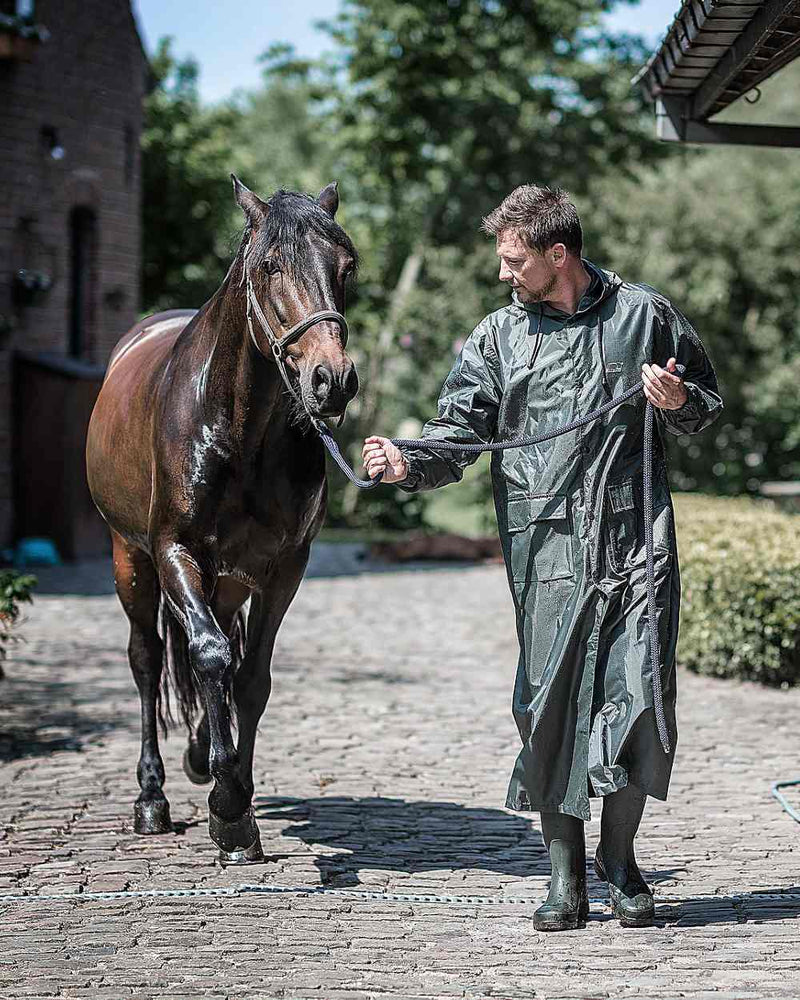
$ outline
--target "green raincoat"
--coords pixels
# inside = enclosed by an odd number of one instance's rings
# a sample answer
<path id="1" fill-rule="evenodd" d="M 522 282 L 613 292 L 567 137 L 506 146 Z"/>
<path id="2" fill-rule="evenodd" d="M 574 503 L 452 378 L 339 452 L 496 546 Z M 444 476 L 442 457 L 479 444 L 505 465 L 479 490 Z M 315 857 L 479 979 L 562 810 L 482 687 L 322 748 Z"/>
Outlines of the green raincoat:
<path id="1" fill-rule="evenodd" d="M 515 610 L 520 653 L 513 697 L 513 712 L 523 744 L 510 780 L 506 804 L 511 809 L 561 812 L 589 820 L 589 797 L 610 794 L 630 782 L 651 796 L 666 798 L 677 738 L 675 718 L 675 655 L 679 618 L 680 583 L 673 515 L 661 434 L 695 434 L 710 424 L 722 410 L 715 373 L 697 335 L 684 316 L 651 286 L 629 283 L 583 259 L 591 282 L 572 316 L 544 304 L 513 303 L 486 317 L 468 338 L 440 393 L 437 417 L 424 425 L 423 438 L 487 442 L 542 433 L 586 414 L 641 381 L 642 363 L 665 364 L 672 355 L 684 366 L 688 400 L 679 410 L 656 409 L 653 464 L 655 583 L 663 664 L 661 681 L 671 752 L 666 755 L 659 742 L 654 713 L 648 637 L 642 470 L 645 397 L 640 393 L 596 422 L 539 445 L 492 453 L 491 473 L 500 537 Z M 477 455 L 425 449 L 406 449 L 409 477 L 398 485 L 407 492 L 431 489 L 458 481 Z"/>

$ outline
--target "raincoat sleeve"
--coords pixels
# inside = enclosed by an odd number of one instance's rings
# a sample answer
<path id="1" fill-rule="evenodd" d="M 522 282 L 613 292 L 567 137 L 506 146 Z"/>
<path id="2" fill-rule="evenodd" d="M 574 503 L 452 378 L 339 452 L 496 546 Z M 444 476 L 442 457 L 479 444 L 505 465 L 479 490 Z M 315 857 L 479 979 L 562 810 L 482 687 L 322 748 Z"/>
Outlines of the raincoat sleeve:
<path id="1" fill-rule="evenodd" d="M 495 435 L 501 394 L 499 373 L 500 363 L 492 342 L 489 326 L 484 321 L 470 335 L 444 383 L 437 403 L 438 415 L 425 424 L 420 437 L 453 441 L 489 443 Z M 409 464 L 408 477 L 395 485 L 407 492 L 430 490 L 461 480 L 465 468 L 479 459 L 479 453 L 452 452 L 418 448 L 402 450 Z"/>
<path id="2" fill-rule="evenodd" d="M 675 435 L 698 433 L 708 426 L 719 416 L 723 406 L 714 369 L 697 334 L 685 316 L 669 302 L 659 302 L 655 314 L 654 345 L 656 363 L 663 366 L 669 357 L 674 356 L 677 362 L 685 366 L 684 383 L 688 396 L 684 405 L 675 410 L 654 409 L 665 429 Z"/>

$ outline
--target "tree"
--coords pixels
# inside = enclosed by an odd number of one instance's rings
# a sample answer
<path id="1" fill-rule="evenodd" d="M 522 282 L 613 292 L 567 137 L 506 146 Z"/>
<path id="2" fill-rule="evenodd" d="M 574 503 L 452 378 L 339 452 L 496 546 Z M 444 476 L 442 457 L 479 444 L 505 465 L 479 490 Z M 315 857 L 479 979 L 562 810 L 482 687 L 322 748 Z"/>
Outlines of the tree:
<path id="1" fill-rule="evenodd" d="M 143 263 L 142 272 L 142 303 L 147 313 L 165 308 L 201 306 L 221 283 L 240 224 L 239 213 L 232 198 L 229 173 L 236 168 L 233 138 L 243 114 L 232 102 L 205 109 L 201 104 L 197 88 L 198 66 L 193 59 L 178 61 L 171 54 L 170 38 L 162 38 L 150 65 L 156 82 L 145 102 L 145 120 L 142 138 Z"/>
<path id="2" fill-rule="evenodd" d="M 314 113 L 313 106 L 314 93 L 303 73 L 281 75 L 273 73 L 268 67 L 293 53 L 286 45 L 275 45 L 261 59 L 267 66 L 264 84 L 258 91 L 243 95 L 238 105 L 242 113 L 232 136 L 238 165 L 249 186 L 265 197 L 280 188 L 316 193 L 334 178 L 333 137 L 330 122 Z"/>
<path id="3" fill-rule="evenodd" d="M 633 179 L 600 178 L 581 207 L 589 244 L 601 254 L 602 260 L 629 280 L 648 282 L 667 294 L 695 325 L 717 369 L 725 405 L 723 415 L 710 431 L 696 438 L 684 437 L 672 444 L 674 485 L 727 493 L 757 490 L 762 480 L 800 478 L 800 415 L 797 386 L 800 375 L 800 266 L 795 249 L 800 239 L 800 180 L 795 169 L 797 151 L 733 147 L 689 148 L 662 165 L 638 170 Z M 795 98 L 800 82 L 800 64 L 794 64 L 770 81 L 757 108 L 734 106 L 725 116 L 726 120 L 785 120 L 793 113 L 797 122 Z"/>
<path id="4" fill-rule="evenodd" d="M 428 323 L 424 339 L 431 352 L 414 356 L 419 398 L 431 412 L 430 385 L 440 377 L 443 359 L 452 361 L 452 343 L 469 331 L 455 311 L 437 307 L 444 276 L 434 261 L 448 258 L 456 273 L 484 239 L 477 234 L 481 218 L 520 182 L 560 183 L 575 192 L 586 191 L 596 175 L 612 171 L 619 176 L 669 153 L 652 138 L 649 116 L 628 80 L 647 54 L 640 39 L 627 35 L 615 37 L 598 29 L 600 15 L 613 6 L 613 0 L 550 0 L 545 4 L 527 0 L 416 0 L 348 0 L 340 16 L 326 26 L 337 49 L 325 62 L 297 61 L 285 47 L 265 54 L 267 79 L 291 80 L 306 87 L 319 125 L 329 139 L 336 174 L 341 179 L 348 226 L 358 245 L 367 247 L 354 324 L 364 331 L 359 359 L 363 382 L 349 434 L 355 460 L 362 434 L 384 429 L 399 383 L 409 384 L 400 337 L 411 314 L 437 313 L 438 324 Z M 351 492 L 340 508 L 348 518 L 362 505 L 366 520 L 377 495 Z"/>

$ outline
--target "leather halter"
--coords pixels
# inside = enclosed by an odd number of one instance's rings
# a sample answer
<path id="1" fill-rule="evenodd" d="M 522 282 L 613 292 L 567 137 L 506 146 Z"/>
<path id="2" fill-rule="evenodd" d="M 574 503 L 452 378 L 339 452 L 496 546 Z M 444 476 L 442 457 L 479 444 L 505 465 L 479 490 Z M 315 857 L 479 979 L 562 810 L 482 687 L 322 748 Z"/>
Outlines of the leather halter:
<path id="1" fill-rule="evenodd" d="M 248 244 L 243 264 L 243 268 L 246 285 L 247 310 L 246 314 L 249 334 L 255 348 L 262 357 L 274 360 L 286 386 L 298 402 L 302 402 L 286 371 L 285 356 L 285 348 L 313 326 L 320 322 L 333 321 L 339 325 L 342 337 L 342 346 L 346 345 L 348 337 L 348 326 L 345 317 L 335 310 L 322 310 L 313 313 L 296 324 L 280 337 L 275 334 L 255 295 L 246 259 L 249 248 Z M 268 341 L 272 355 L 267 355 L 260 346 L 254 332 L 252 319 L 254 313 Z"/>

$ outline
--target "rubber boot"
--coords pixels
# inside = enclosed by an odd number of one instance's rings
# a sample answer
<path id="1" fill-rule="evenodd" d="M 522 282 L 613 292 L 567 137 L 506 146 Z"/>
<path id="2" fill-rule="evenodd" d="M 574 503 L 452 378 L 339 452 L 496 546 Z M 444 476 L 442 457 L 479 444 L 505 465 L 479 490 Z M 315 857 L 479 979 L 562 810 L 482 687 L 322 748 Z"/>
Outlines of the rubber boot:
<path id="1" fill-rule="evenodd" d="M 594 868 L 598 877 L 609 884 L 611 906 L 613 915 L 619 919 L 622 926 L 631 927 L 647 926 L 652 924 L 655 912 L 653 896 L 639 869 L 635 858 L 633 842 L 639 827 L 647 796 L 635 786 L 630 785 L 604 798 L 601 825 L 601 840 L 596 850 Z"/>
<path id="2" fill-rule="evenodd" d="M 543 840 L 550 857 L 552 874 L 549 894 L 545 903 L 536 910 L 533 916 L 534 927 L 538 930 L 549 931 L 573 929 L 584 925 L 589 912 L 588 896 L 586 887 L 584 822 L 576 817 L 554 813 L 541 813 L 541 825 Z"/>

